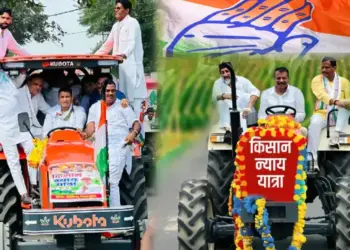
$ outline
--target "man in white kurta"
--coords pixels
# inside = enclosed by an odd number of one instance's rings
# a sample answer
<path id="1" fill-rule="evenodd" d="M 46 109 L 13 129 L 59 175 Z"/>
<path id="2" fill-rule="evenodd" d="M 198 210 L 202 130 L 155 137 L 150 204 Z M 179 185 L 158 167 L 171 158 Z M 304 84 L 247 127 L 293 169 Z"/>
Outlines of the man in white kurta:
<path id="1" fill-rule="evenodd" d="M 40 74 L 37 74 L 29 76 L 28 83 L 21 88 L 19 90 L 21 98 L 20 99 L 20 105 L 24 112 L 28 112 L 30 119 L 31 131 L 34 137 L 41 138 L 42 136 L 42 126 L 37 119 L 37 115 L 39 110 L 46 115 L 51 106 L 45 102 L 45 100 L 41 93 L 43 85 L 43 79 Z"/>
<path id="2" fill-rule="evenodd" d="M 220 118 L 220 128 L 225 129 L 226 131 L 230 130 L 231 126 L 230 121 L 230 108 L 232 108 L 231 89 L 230 85 L 231 83 L 231 75 L 228 67 L 232 67 L 231 63 L 224 62 L 219 65 L 219 70 L 221 77 L 215 81 L 213 88 L 212 95 L 212 100 L 218 107 L 219 114 Z M 242 112 L 241 119 L 241 125 L 247 124 L 246 123 L 245 119 L 249 113 L 256 112 L 254 106 L 256 101 L 260 95 L 260 92 L 248 79 L 241 76 L 234 76 L 236 79 L 236 93 L 237 107 L 238 111 Z"/>
<path id="3" fill-rule="evenodd" d="M 123 63 L 119 65 L 119 85 L 120 89 L 126 96 L 131 106 L 133 107 L 138 118 L 142 110 L 141 108 L 142 102 L 147 96 L 146 80 L 145 79 L 143 63 L 143 53 L 144 55 L 140 26 L 137 20 L 129 15 L 132 8 L 130 1 L 119 1 L 117 0 L 115 8 L 115 16 L 117 20 L 112 29 L 106 41 L 96 53 L 97 54 L 107 55 L 113 49 L 112 55 L 121 55 L 124 59 Z"/>
<path id="4" fill-rule="evenodd" d="M 75 128 L 79 131 L 82 131 L 84 128 L 86 120 L 86 114 L 84 109 L 85 108 L 73 105 L 73 94 L 71 88 L 60 88 L 58 95 L 59 104 L 51 108 L 46 115 L 43 127 L 43 133 L 42 138 L 46 137 L 49 131 L 56 128 L 63 127 L 71 127 Z"/>
<path id="5" fill-rule="evenodd" d="M 122 107 L 121 102 L 116 99 L 116 86 L 114 82 L 106 80 L 106 86 L 102 88 L 105 92 L 104 93 L 107 106 L 107 120 L 108 146 L 109 168 L 110 201 L 110 206 L 120 206 L 120 202 L 119 183 L 124 169 L 127 163 L 127 151 L 130 150 L 128 146 L 125 146 L 126 143 L 132 143 L 140 131 L 140 125 L 136 116 L 130 106 Z M 87 121 L 86 133 L 88 137 L 92 136 L 96 132 L 98 123 L 100 118 L 101 101 L 96 102 L 98 103 L 93 104 L 90 108 Z"/>
<path id="6" fill-rule="evenodd" d="M 22 203 L 26 205 L 31 204 L 31 198 L 29 197 L 27 189 L 25 185 L 18 153 L 17 145 L 20 144 L 23 148 L 27 157 L 33 148 L 33 144 L 29 133 L 21 133 L 19 128 L 18 115 L 21 111 L 18 100 L 20 97 L 19 91 L 6 73 L 0 70 L 0 143 L 2 147 L 12 176 L 17 189 L 22 198 Z"/>
<path id="7" fill-rule="evenodd" d="M 305 110 L 305 102 L 303 94 L 301 90 L 289 84 L 289 73 L 288 69 L 284 67 L 280 67 L 275 70 L 274 76 L 275 82 L 275 86 L 263 91 L 261 97 L 261 101 L 258 116 L 259 119 L 267 117 L 266 109 L 272 106 L 280 105 L 289 106 L 295 108 L 296 110 L 295 120 L 301 124 L 304 120 L 306 115 Z M 276 108 L 272 111 L 278 111 Z M 285 110 L 283 107 L 281 111 Z M 290 110 L 286 112 L 292 112 Z"/>

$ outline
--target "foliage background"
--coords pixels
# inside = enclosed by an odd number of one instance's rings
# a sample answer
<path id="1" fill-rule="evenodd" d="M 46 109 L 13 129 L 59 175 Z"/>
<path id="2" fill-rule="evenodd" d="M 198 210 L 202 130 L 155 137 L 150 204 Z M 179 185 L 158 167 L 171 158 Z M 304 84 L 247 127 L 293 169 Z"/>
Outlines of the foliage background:
<path id="1" fill-rule="evenodd" d="M 131 15 L 139 21 L 141 28 L 144 53 L 144 64 L 145 72 L 148 73 L 156 71 L 155 55 L 156 47 L 156 31 L 155 26 L 156 6 L 156 0 L 134 0 L 134 6 Z M 102 44 L 107 37 L 115 22 L 114 12 L 115 0 L 94 0 L 92 5 L 88 8 L 82 9 L 80 19 L 79 21 L 81 25 L 88 27 L 88 35 L 91 36 L 104 34 L 104 40 L 97 44 L 92 52 L 95 52 Z"/>
<path id="2" fill-rule="evenodd" d="M 172 150 L 181 143 L 188 142 L 194 139 L 194 135 L 201 136 L 209 136 L 203 134 L 203 130 L 209 126 L 213 118 L 217 119 L 216 111 L 213 107 L 211 100 L 212 88 L 215 80 L 219 78 L 218 64 L 223 61 L 231 61 L 237 75 L 243 76 L 247 78 L 261 91 L 274 85 L 273 72 L 276 67 L 284 66 L 288 68 L 290 72 L 290 84 L 296 86 L 303 92 L 305 100 L 306 119 L 303 123 L 307 128 L 313 111 L 314 104 L 316 99 L 311 90 L 311 82 L 312 78 L 320 73 L 321 58 L 326 55 L 309 55 L 299 60 L 293 55 L 275 57 L 249 56 L 241 55 L 228 56 L 209 60 L 199 56 L 192 56 L 172 58 L 161 58 L 159 62 L 159 79 L 161 86 L 158 96 L 158 109 L 160 113 L 161 127 L 163 131 L 159 141 L 161 155 L 166 153 Z M 340 76 L 350 79 L 350 55 L 330 55 L 337 58 L 337 71 Z M 255 106 L 258 110 L 260 103 L 260 98 Z M 172 144 L 168 142 L 174 137 Z"/>

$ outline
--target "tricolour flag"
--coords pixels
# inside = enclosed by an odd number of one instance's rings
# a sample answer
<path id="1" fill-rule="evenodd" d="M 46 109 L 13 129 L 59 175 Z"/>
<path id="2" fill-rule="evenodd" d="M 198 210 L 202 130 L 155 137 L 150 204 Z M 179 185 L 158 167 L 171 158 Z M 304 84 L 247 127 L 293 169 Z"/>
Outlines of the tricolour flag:
<path id="1" fill-rule="evenodd" d="M 97 130 L 95 134 L 95 142 L 94 147 L 95 145 L 94 151 L 95 149 L 95 160 L 98 171 L 99 170 L 101 178 L 104 178 L 108 169 L 108 159 L 107 138 L 107 129 L 106 110 L 107 110 L 105 101 L 101 99 L 100 104 L 101 102 L 100 109 L 101 109 L 100 113 L 100 117 Z"/>

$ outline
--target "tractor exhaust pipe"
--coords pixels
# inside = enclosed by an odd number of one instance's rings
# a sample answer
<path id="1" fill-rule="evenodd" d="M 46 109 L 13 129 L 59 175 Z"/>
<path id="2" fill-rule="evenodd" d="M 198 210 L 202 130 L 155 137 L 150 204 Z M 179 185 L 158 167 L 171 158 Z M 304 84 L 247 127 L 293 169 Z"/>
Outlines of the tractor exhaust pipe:
<path id="1" fill-rule="evenodd" d="M 232 109 L 230 110 L 231 130 L 231 135 L 232 151 L 233 161 L 235 158 L 236 154 L 235 149 L 236 151 L 236 146 L 238 142 L 240 136 L 242 132 L 242 130 L 240 122 L 240 113 L 237 109 L 237 105 L 236 96 L 237 96 L 236 89 L 236 78 L 235 73 L 233 69 L 229 63 L 226 63 L 228 69 L 229 69 L 231 76 L 231 93 Z M 231 164 L 234 164 L 234 160 L 233 163 Z"/>

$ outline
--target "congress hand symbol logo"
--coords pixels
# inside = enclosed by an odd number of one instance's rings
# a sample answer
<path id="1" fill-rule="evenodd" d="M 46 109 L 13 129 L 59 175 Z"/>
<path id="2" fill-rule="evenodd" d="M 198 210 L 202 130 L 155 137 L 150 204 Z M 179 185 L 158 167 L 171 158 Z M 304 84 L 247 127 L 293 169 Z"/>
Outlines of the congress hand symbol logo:
<path id="1" fill-rule="evenodd" d="M 295 28 L 301 24 L 310 20 L 314 6 L 306 0 L 243 0 L 231 7 L 226 9 L 214 12 L 203 19 L 188 26 L 181 31 L 166 48 L 166 56 L 173 56 L 178 51 L 189 53 L 203 53 L 207 56 L 212 57 L 242 52 L 247 52 L 251 55 L 259 54 L 263 55 L 274 52 L 282 52 L 285 50 L 295 52 L 302 56 L 308 53 L 319 41 L 316 37 L 305 33 L 305 31 L 295 32 Z"/>

